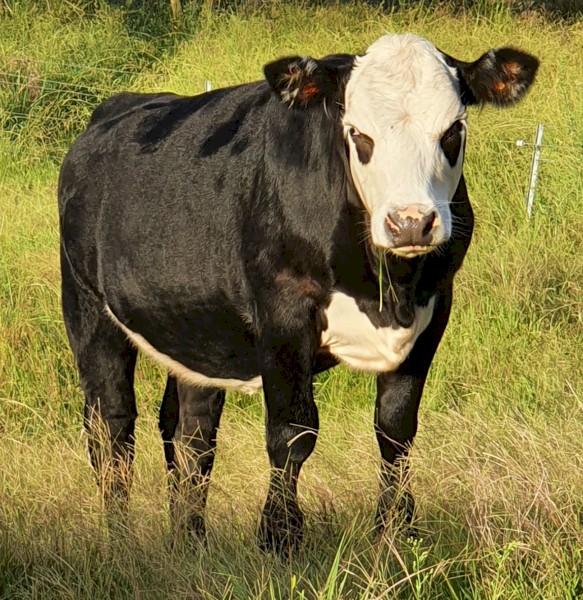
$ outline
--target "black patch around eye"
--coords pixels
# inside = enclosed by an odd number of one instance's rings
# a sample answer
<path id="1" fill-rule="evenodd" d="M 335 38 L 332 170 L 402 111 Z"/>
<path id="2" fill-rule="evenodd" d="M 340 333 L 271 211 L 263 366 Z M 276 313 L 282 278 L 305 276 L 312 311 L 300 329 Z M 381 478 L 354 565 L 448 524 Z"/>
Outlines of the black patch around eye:
<path id="1" fill-rule="evenodd" d="M 358 132 L 352 128 L 350 131 L 350 135 L 355 145 L 355 146 L 359 160 L 362 164 L 367 164 L 371 160 L 374 148 L 374 141 L 368 135 Z"/>
<path id="2" fill-rule="evenodd" d="M 463 125 L 461 121 L 457 121 L 441 136 L 440 145 L 451 167 L 454 167 L 458 159 L 462 145 L 462 137 L 461 133 L 463 129 Z"/>

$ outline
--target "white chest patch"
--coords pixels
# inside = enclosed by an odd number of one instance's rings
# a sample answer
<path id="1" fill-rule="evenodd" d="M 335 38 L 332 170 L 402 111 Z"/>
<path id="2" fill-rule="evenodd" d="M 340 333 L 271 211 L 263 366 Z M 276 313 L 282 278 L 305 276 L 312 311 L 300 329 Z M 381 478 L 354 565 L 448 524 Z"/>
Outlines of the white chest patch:
<path id="1" fill-rule="evenodd" d="M 420 334 L 425 330 L 432 318 L 434 305 L 434 297 L 424 308 L 416 308 L 416 318 L 411 328 L 377 328 L 358 307 L 354 299 L 342 293 L 335 292 L 326 313 L 329 327 L 321 334 L 321 346 L 327 346 L 330 352 L 343 363 L 358 370 L 376 372 L 385 372 L 394 370 L 405 360 Z M 251 394 L 262 390 L 262 377 L 258 376 L 248 381 L 233 379 L 212 378 L 190 370 L 179 362 L 154 348 L 143 336 L 131 330 L 118 320 L 107 304 L 104 311 L 138 349 L 166 368 L 179 379 L 194 386 L 213 387 Z"/>
<path id="2" fill-rule="evenodd" d="M 409 328 L 375 327 L 366 314 L 360 311 L 355 300 L 351 297 L 336 291 L 326 312 L 329 327 L 322 332 L 321 345 L 328 347 L 330 352 L 346 365 L 362 371 L 383 372 L 393 371 L 403 362 L 410 352 L 419 336 L 427 327 L 432 319 L 435 301 L 433 297 L 426 307 L 416 307 L 414 324 Z"/>

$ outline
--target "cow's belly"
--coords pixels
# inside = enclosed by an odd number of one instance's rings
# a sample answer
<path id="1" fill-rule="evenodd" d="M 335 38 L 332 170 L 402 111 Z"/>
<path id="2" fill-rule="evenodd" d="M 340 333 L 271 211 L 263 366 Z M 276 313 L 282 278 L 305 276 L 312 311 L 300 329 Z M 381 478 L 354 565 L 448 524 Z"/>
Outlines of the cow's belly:
<path id="1" fill-rule="evenodd" d="M 262 390 L 262 379 L 260 375 L 247 380 L 242 380 L 230 378 L 209 377 L 203 374 L 190 369 L 177 360 L 158 350 L 147 340 L 140 334 L 130 329 L 118 320 L 108 305 L 105 310 L 114 323 L 125 333 L 130 341 L 142 352 L 166 368 L 169 372 L 180 380 L 195 386 L 206 387 L 214 387 L 234 391 L 238 391 L 250 394 Z"/>
<path id="2" fill-rule="evenodd" d="M 366 314 L 359 309 L 354 299 L 336 291 L 326 312 L 328 327 L 321 333 L 321 348 L 346 365 L 358 370 L 376 372 L 385 372 L 394 370 L 405 360 L 420 334 L 425 330 L 432 318 L 434 305 L 434 298 L 423 308 L 417 306 L 415 320 L 411 328 L 375 327 Z M 181 380 L 194 386 L 211 387 L 254 394 L 262 389 L 262 379 L 260 375 L 244 380 L 232 378 L 210 377 L 189 368 L 174 358 L 158 350 L 142 335 L 132 330 L 120 321 L 107 305 L 105 309 L 112 320 L 138 349 L 166 368 L 171 373 Z"/>
<path id="3" fill-rule="evenodd" d="M 396 370 L 409 354 L 418 338 L 432 320 L 435 298 L 431 299 L 426 307 L 417 307 L 414 323 L 410 328 L 376 327 L 360 309 L 353 298 L 340 292 L 335 292 L 326 313 L 328 326 L 321 334 L 321 345 L 341 362 L 354 369 L 375 372 L 386 372 Z"/>

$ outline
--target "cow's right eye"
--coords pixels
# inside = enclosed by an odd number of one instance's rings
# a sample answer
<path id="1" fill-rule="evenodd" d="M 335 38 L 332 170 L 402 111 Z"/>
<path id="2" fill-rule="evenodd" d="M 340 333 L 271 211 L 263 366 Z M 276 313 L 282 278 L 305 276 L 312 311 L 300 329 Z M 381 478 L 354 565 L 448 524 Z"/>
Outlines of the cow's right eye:
<path id="1" fill-rule="evenodd" d="M 348 131 L 351 139 L 354 144 L 359 160 L 363 164 L 367 164 L 371 160 L 374 148 L 374 142 L 371 137 L 361 132 L 356 128 L 352 126 Z"/>

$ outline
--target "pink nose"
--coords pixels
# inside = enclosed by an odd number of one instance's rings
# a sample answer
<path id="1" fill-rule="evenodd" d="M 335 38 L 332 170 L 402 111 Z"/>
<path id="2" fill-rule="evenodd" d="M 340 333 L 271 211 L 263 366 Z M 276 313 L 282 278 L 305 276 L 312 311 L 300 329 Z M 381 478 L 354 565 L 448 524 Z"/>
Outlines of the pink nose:
<path id="1" fill-rule="evenodd" d="M 432 233 L 440 221 L 436 211 L 431 211 L 424 215 L 417 206 L 410 206 L 405 209 L 389 213 L 386 218 L 387 228 L 393 239 L 394 247 L 413 246 L 426 246 L 431 244 L 433 236 Z"/>

